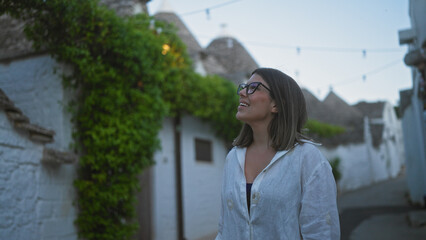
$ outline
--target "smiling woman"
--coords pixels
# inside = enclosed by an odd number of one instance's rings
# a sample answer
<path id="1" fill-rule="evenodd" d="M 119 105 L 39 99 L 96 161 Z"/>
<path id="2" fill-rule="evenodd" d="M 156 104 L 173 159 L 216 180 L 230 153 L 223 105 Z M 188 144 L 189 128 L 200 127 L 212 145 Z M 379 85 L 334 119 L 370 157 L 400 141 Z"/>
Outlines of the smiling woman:
<path id="1" fill-rule="evenodd" d="M 340 239 L 339 219 L 336 202 L 336 185 L 329 163 L 316 147 L 314 143 L 308 140 L 301 132 L 307 118 L 305 101 L 301 90 L 294 80 L 285 74 L 275 69 L 261 68 L 254 71 L 247 84 L 241 84 L 238 89 L 240 99 L 236 118 L 244 123 L 242 130 L 234 143 L 234 148 L 228 153 L 225 165 L 222 192 L 222 209 L 217 239 Z"/>
<path id="2" fill-rule="evenodd" d="M 246 123 L 250 122 L 253 126 L 256 122 L 265 120 L 269 122 L 267 119 L 273 117 L 272 113 L 276 113 L 275 103 L 274 102 L 269 94 L 270 91 L 263 79 L 259 75 L 255 74 L 249 79 L 248 84 L 240 84 L 238 88 L 238 93 L 240 97 L 240 102 L 236 116 L 237 119 Z M 242 91 L 243 88 L 246 91 Z"/>

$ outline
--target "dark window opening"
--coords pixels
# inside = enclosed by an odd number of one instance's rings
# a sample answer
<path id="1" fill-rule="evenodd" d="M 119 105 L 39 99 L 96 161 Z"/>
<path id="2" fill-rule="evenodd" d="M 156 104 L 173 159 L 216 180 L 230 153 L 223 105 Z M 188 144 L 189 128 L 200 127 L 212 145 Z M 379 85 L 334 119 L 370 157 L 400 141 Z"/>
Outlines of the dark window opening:
<path id="1" fill-rule="evenodd" d="M 212 145 L 211 141 L 207 140 L 199 139 L 196 138 L 195 141 L 195 145 L 196 161 L 208 162 L 212 162 Z"/>

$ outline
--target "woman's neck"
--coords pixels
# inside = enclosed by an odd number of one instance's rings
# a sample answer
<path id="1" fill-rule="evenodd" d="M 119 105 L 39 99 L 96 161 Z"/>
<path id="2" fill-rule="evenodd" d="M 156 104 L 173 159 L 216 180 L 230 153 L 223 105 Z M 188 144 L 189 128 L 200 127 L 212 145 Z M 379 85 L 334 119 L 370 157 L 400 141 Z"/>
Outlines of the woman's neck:
<path id="1" fill-rule="evenodd" d="M 256 126 L 251 126 L 253 133 L 253 141 L 251 145 L 257 148 L 259 147 L 268 149 L 271 148 L 270 143 L 270 139 L 268 129 L 269 128 L 265 125 L 254 125 Z"/>

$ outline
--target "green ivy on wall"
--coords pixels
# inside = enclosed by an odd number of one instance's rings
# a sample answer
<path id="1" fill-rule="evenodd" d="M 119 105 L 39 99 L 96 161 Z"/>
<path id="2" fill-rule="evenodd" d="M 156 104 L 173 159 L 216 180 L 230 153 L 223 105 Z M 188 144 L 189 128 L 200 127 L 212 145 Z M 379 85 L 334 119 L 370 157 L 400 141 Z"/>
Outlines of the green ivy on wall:
<path id="1" fill-rule="evenodd" d="M 72 67 L 72 75 L 64 77 L 65 84 L 74 88 L 78 98 L 74 105 L 76 131 L 73 136 L 78 144 L 81 156 L 79 164 L 79 176 L 75 183 L 78 195 L 77 205 L 79 209 L 78 217 L 76 221 L 80 237 L 86 239 L 130 239 L 137 227 L 133 220 L 134 214 L 135 193 L 138 189 L 137 177 L 145 167 L 153 164 L 152 158 L 154 151 L 159 147 L 157 136 L 164 117 L 188 113 L 210 122 L 218 135 L 229 141 L 238 133 L 240 124 L 234 117 L 235 107 L 238 103 L 234 84 L 219 77 L 202 77 L 193 71 L 184 45 L 173 31 L 172 27 L 163 23 L 156 23 L 157 27 L 161 27 L 166 30 L 161 34 L 150 28 L 151 17 L 143 14 L 126 18 L 117 17 L 113 11 L 107 9 L 94 0 L 77 0 L 73 1 L 59 0 L 7 1 L 1 0 L 0 16 L 5 13 L 26 21 L 25 31 L 28 38 L 33 41 L 35 48 L 47 50 L 55 59 Z"/>
<path id="2" fill-rule="evenodd" d="M 155 27 L 160 27 L 165 30 L 160 34 L 150 27 L 151 18 L 143 14 L 125 18 L 121 18 L 95 0 L 36 0 L 22 1 L 0 0 L 0 15 L 7 14 L 15 18 L 26 21 L 25 32 L 36 48 L 45 50 L 58 61 L 65 63 L 73 69 L 72 74 L 64 77 L 64 84 L 73 88 L 77 95 L 73 107 L 76 130 L 74 136 L 80 155 L 79 174 L 75 184 L 78 195 L 77 204 L 79 211 L 76 221 L 80 238 L 105 240 L 130 239 L 138 226 L 134 221 L 134 213 L 135 193 L 138 189 L 138 176 L 143 169 L 153 164 L 153 154 L 159 145 L 157 135 L 165 116 L 178 116 L 182 114 L 190 114 L 209 122 L 218 135 L 230 143 L 238 133 L 242 124 L 235 119 L 235 110 L 238 103 L 236 88 L 231 82 L 216 76 L 203 77 L 193 71 L 184 45 L 174 32 L 174 27 L 157 21 Z M 313 132 L 317 128 L 309 127 Z"/>
<path id="3" fill-rule="evenodd" d="M 345 132 L 345 128 L 344 128 L 340 126 L 333 125 L 317 121 L 318 120 L 309 119 L 311 120 L 308 120 L 305 126 L 305 127 L 308 131 L 307 133 L 310 135 L 318 136 L 319 137 L 328 138 Z"/>

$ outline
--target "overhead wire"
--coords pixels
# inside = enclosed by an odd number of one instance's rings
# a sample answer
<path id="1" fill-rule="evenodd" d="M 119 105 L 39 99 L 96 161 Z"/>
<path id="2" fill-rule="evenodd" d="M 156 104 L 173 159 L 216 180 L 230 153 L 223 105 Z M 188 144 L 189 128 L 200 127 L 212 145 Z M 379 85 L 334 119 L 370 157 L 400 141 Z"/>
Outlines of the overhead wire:
<path id="1" fill-rule="evenodd" d="M 306 51 L 334 52 L 348 53 L 349 52 L 363 53 L 365 56 L 369 52 L 384 53 L 401 52 L 405 50 L 401 48 L 359 48 L 337 47 L 330 47 L 314 46 L 294 45 L 290 45 L 271 43 L 262 42 L 254 41 L 248 41 L 237 39 L 245 45 L 250 45 L 278 49 L 284 49 L 295 50 L 299 52 Z M 201 38 L 212 39 L 212 36 L 201 35 L 197 35 L 193 35 Z"/>
<path id="2" fill-rule="evenodd" d="M 186 16 L 191 15 L 198 13 L 204 12 L 208 14 L 210 14 L 209 13 L 211 9 L 215 9 L 223 7 L 227 5 L 229 5 L 238 2 L 243 1 L 241 0 L 235 0 L 226 2 L 220 4 L 205 8 L 184 13 L 178 15 L 182 16 Z"/>
<path id="3" fill-rule="evenodd" d="M 335 52 L 345 53 L 354 52 L 358 53 L 361 52 L 365 58 L 367 53 L 382 53 L 401 52 L 405 49 L 397 48 L 358 48 L 336 47 L 307 46 L 299 45 L 289 45 L 270 43 L 261 42 L 253 41 L 243 41 L 239 39 L 239 41 L 245 44 L 279 49 L 289 49 L 296 50 L 299 55 L 303 51 Z M 333 86 L 339 86 L 348 84 L 359 80 L 360 76 L 364 82 L 368 76 L 374 75 L 387 69 L 401 62 L 400 57 L 398 59 L 374 69 L 368 72 L 347 79 L 330 85 Z M 182 17 L 204 12 L 209 18 L 210 10 L 220 8 L 243 0 L 233 0 L 209 7 L 176 15 Z M 198 35 L 198 37 L 211 39 L 214 37 L 208 36 L 202 36 Z"/>
<path id="4" fill-rule="evenodd" d="M 357 75 L 353 77 L 347 78 L 345 80 L 332 84 L 332 86 L 337 86 L 346 85 L 360 80 L 360 77 L 364 82 L 367 78 L 367 76 L 369 76 L 374 75 L 387 69 L 400 63 L 401 63 L 402 59 L 398 58 L 388 63 L 378 67 L 365 73 Z"/>

